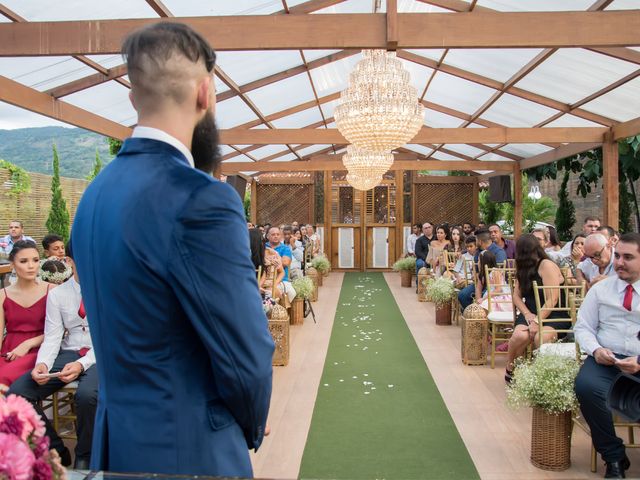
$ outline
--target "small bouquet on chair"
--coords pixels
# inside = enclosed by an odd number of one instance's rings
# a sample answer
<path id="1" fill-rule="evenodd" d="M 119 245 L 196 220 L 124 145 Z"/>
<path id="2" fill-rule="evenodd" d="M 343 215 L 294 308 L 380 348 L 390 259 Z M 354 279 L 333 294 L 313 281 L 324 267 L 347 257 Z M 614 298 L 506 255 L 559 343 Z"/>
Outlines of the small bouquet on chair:
<path id="1" fill-rule="evenodd" d="M 49 439 L 45 435 L 44 424 L 30 403 L 21 397 L 14 395 L 5 396 L 6 387 L 0 384 L 0 478 L 14 480 L 67 480 L 66 469 L 61 464 L 57 451 L 49 449 Z"/>

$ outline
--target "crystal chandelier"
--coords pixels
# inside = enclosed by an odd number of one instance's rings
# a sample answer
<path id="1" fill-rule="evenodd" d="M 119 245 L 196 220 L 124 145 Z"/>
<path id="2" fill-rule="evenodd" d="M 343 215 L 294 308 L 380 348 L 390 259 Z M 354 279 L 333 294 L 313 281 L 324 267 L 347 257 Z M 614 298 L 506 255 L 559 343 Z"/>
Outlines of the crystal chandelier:
<path id="1" fill-rule="evenodd" d="M 348 171 L 347 180 L 351 186 L 359 190 L 368 190 L 379 184 L 383 176 L 393 164 L 393 154 L 386 152 L 371 152 L 358 149 L 352 145 L 347 145 L 347 152 L 343 157 L 343 164 Z"/>
<path id="2" fill-rule="evenodd" d="M 337 128 L 348 141 L 358 147 L 370 151 L 390 151 L 404 145 L 414 137 L 422 126 L 424 117 L 424 106 L 417 101 L 418 96 L 415 88 L 411 85 L 409 72 L 403 68 L 401 61 L 396 58 L 395 52 L 387 52 L 383 50 L 363 50 L 364 59 L 357 64 L 355 69 L 350 75 L 349 87 L 342 92 L 340 103 L 335 109 L 334 115 Z"/>

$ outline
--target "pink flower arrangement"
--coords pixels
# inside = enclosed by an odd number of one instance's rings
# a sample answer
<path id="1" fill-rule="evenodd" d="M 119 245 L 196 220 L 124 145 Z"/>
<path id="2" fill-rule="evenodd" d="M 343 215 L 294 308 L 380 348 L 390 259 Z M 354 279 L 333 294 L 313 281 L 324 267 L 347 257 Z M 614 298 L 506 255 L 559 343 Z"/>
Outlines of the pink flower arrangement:
<path id="1" fill-rule="evenodd" d="M 14 395 L 4 396 L 0 388 L 0 478 L 11 480 L 66 480 L 66 471 L 61 465 L 59 455 L 53 450 L 49 450 L 49 439 L 45 435 L 44 424 L 29 402 L 21 397 Z"/>

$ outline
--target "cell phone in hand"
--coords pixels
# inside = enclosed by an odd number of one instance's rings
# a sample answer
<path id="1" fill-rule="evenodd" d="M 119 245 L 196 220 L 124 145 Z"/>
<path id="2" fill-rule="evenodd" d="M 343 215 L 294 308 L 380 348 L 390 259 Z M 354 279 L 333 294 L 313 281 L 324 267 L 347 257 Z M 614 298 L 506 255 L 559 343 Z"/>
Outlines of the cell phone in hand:
<path id="1" fill-rule="evenodd" d="M 51 373 L 39 374 L 40 377 L 45 378 L 56 378 L 60 376 L 61 374 L 61 372 L 54 372 L 56 373 Z"/>

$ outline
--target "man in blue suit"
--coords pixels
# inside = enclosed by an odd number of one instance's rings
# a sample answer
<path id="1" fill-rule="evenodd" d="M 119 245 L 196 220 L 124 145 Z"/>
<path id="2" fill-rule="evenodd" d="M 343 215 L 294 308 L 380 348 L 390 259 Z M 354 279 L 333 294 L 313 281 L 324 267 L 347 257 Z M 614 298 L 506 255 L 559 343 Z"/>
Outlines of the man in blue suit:
<path id="1" fill-rule="evenodd" d="M 100 386 L 90 468 L 121 472 L 131 472 L 252 477 L 248 449 L 258 449 L 263 439 L 271 392 L 273 342 L 267 328 L 250 255 L 249 240 L 241 202 L 233 188 L 209 175 L 219 158 L 214 116 L 215 94 L 213 75 L 215 54 L 203 38 L 184 24 L 158 23 L 131 34 L 122 45 L 132 86 L 130 97 L 138 115 L 138 125 L 110 165 L 90 184 L 79 206 L 73 227 L 72 246 L 83 288 L 83 294 L 96 354 Z"/>

